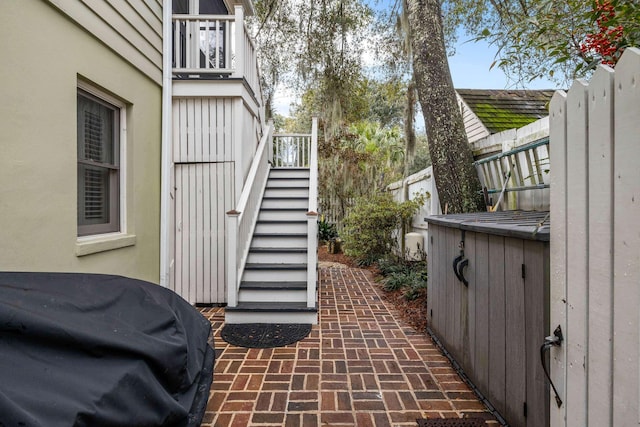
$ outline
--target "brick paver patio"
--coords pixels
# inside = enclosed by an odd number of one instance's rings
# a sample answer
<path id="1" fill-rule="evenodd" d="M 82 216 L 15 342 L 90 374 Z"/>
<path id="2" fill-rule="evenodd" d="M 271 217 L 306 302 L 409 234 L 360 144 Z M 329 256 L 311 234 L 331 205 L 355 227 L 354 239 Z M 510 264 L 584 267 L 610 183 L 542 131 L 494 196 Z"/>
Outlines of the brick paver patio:
<path id="1" fill-rule="evenodd" d="M 428 336 L 403 323 L 392 306 L 381 299 L 380 291 L 367 270 L 321 266 L 319 273 L 320 321 L 307 338 L 294 345 L 272 349 L 247 349 L 229 345 L 220 338 L 224 317 L 224 308 L 203 308 L 202 312 L 212 323 L 215 332 L 217 356 L 214 378 L 203 426 L 227 427 L 232 426 L 416 426 L 416 418 L 482 417 L 493 420 L 482 404 L 461 380 Z"/>

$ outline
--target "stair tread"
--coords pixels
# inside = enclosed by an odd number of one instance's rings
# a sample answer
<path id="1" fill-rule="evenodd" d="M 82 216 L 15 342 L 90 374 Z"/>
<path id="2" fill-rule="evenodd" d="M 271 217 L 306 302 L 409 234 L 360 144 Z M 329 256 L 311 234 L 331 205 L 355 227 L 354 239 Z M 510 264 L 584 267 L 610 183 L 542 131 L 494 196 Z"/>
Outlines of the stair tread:
<path id="1" fill-rule="evenodd" d="M 278 233 L 268 232 L 270 233 L 262 232 L 254 232 L 254 238 L 255 236 L 264 237 L 304 237 L 308 236 L 306 232 L 302 233 Z"/>
<path id="2" fill-rule="evenodd" d="M 317 312 L 317 306 L 313 307 L 307 307 L 306 302 L 240 302 L 234 307 L 226 306 L 225 311 L 250 311 L 273 312 Z"/>
<path id="3" fill-rule="evenodd" d="M 299 185 L 278 186 L 269 186 L 269 183 L 267 182 L 266 188 L 272 190 L 276 189 L 285 190 L 299 190 L 301 189 L 306 190 L 310 187 L 307 185 L 303 185 L 305 184 Z"/>
<path id="4" fill-rule="evenodd" d="M 279 196 L 268 195 L 264 195 L 263 198 L 266 199 L 271 199 L 290 200 L 308 200 L 308 196 L 285 196 L 277 195 Z"/>
<path id="5" fill-rule="evenodd" d="M 240 285 L 240 289 L 254 289 L 275 290 L 279 289 L 288 290 L 303 290 L 307 288 L 307 283 L 303 281 L 279 282 L 264 282 L 242 281 Z"/>
<path id="6" fill-rule="evenodd" d="M 288 177 L 284 176 L 270 176 L 269 175 L 268 180 L 284 180 L 293 179 L 304 180 L 308 180 L 311 179 L 307 176 Z"/>
<path id="7" fill-rule="evenodd" d="M 246 263 L 245 266 L 245 270 L 307 270 L 307 263 L 299 263 L 295 264 L 289 263 Z"/>
<path id="8" fill-rule="evenodd" d="M 305 212 L 309 209 L 305 208 L 291 208 L 281 207 L 271 208 L 267 207 L 263 207 L 259 210 L 264 211 L 296 211 Z"/>
<path id="9" fill-rule="evenodd" d="M 259 219 L 256 224 L 306 224 L 308 220 L 302 219 L 292 219 L 294 220 L 288 219 Z"/>
<path id="10" fill-rule="evenodd" d="M 249 252 L 258 253 L 306 253 L 308 252 L 306 247 L 250 247 Z"/>

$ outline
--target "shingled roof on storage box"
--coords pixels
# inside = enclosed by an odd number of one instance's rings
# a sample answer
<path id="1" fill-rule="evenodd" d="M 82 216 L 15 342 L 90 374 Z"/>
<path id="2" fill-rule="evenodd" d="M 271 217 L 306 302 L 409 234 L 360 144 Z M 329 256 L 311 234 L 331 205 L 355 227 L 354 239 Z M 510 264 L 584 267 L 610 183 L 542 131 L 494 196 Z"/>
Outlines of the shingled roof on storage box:
<path id="1" fill-rule="evenodd" d="M 490 90 L 468 89 L 455 89 L 467 105 L 484 125 L 491 134 L 522 127 L 548 115 L 548 107 L 555 90 Z"/>

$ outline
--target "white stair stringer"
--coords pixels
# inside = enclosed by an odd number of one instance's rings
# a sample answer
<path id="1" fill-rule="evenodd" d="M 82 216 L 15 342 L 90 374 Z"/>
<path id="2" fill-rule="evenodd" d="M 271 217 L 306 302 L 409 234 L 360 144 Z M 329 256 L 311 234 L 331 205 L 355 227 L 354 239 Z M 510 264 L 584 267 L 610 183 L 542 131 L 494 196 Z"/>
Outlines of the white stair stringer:
<path id="1" fill-rule="evenodd" d="M 294 323 L 317 324 L 317 301 L 314 307 L 307 307 L 307 259 L 308 255 L 307 216 L 309 188 L 309 169 L 299 168 L 275 168 L 270 171 L 238 293 L 238 301 L 236 307 L 227 307 L 225 313 L 225 323 Z"/>

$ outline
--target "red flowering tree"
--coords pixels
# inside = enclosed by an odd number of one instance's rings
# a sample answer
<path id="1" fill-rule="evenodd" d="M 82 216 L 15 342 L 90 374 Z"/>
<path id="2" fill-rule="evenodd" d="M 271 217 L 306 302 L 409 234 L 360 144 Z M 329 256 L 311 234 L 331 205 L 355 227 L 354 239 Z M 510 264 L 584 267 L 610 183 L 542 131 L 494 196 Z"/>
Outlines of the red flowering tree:
<path id="1" fill-rule="evenodd" d="M 614 67 L 625 48 L 629 46 L 638 45 L 639 40 L 638 27 L 638 11 L 633 8 L 635 1 L 630 4 L 628 2 L 612 0 L 596 0 L 589 18 L 595 23 L 597 30 L 586 35 L 585 40 L 580 46 L 580 50 L 591 66 L 600 63 Z M 631 13 L 635 15 L 634 22 L 629 20 Z"/>

